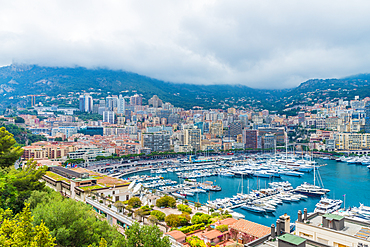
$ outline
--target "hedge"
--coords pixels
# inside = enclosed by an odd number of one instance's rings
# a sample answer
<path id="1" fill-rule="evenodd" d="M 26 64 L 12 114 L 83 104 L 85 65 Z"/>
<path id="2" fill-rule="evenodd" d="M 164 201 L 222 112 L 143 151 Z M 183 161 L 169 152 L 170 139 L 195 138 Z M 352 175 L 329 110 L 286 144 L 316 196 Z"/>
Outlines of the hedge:
<path id="1" fill-rule="evenodd" d="M 199 224 L 183 227 L 179 229 L 179 230 L 185 234 L 191 232 L 202 228 L 205 224 L 203 223 Z"/>

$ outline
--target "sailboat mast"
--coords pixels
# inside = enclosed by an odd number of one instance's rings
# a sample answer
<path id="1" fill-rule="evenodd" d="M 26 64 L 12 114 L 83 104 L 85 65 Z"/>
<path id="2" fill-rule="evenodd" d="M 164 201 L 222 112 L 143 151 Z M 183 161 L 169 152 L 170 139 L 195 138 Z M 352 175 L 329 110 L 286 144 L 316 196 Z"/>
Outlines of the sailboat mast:
<path id="1" fill-rule="evenodd" d="M 314 164 L 314 185 L 315 187 L 316 174 L 315 162 L 313 162 Z"/>
<path id="2" fill-rule="evenodd" d="M 249 178 L 248 180 L 248 195 L 249 193 Z"/>
<path id="3" fill-rule="evenodd" d="M 287 144 L 288 146 L 287 135 L 285 139 L 286 143 L 286 154 L 285 163 L 287 166 Z"/>
<path id="4" fill-rule="evenodd" d="M 243 196 L 244 185 L 243 187 L 243 179 L 244 181 L 243 176 L 244 174 L 242 172 L 242 191 L 241 192 Z"/>

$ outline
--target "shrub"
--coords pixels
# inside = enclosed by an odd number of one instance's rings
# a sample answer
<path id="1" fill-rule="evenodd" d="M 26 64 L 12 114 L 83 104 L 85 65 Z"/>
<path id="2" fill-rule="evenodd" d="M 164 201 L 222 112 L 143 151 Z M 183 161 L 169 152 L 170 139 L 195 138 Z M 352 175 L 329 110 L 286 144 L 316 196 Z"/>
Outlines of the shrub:
<path id="1" fill-rule="evenodd" d="M 171 214 L 167 216 L 166 215 L 165 220 L 166 224 L 171 227 L 176 227 L 180 226 L 180 222 L 179 215 Z"/>
<path id="2" fill-rule="evenodd" d="M 189 206 L 181 204 L 177 205 L 178 210 L 182 212 L 185 212 L 191 214 L 192 212 L 191 208 Z"/>
<path id="3" fill-rule="evenodd" d="M 128 204 L 129 205 L 133 207 L 133 208 L 137 208 L 141 206 L 142 202 L 141 201 L 138 197 L 133 197 L 129 199 Z"/>
<path id="4" fill-rule="evenodd" d="M 150 210 L 150 208 L 147 204 L 146 206 L 142 206 L 141 209 L 143 209 L 145 211 Z"/>
<path id="5" fill-rule="evenodd" d="M 99 200 L 99 203 L 103 203 L 103 200 Z"/>
<path id="6" fill-rule="evenodd" d="M 171 214 L 165 217 L 165 221 L 168 226 L 172 227 L 176 227 L 180 226 L 187 225 L 190 219 L 190 215 L 186 213 L 184 213 L 180 215 Z"/>
<path id="7" fill-rule="evenodd" d="M 190 245 L 192 247 L 206 247 L 206 245 L 203 240 L 199 239 L 199 237 L 195 236 L 193 236 L 189 238 L 188 237 L 187 241 Z"/>
<path id="8" fill-rule="evenodd" d="M 108 206 L 110 209 L 112 205 L 110 204 Z"/>
<path id="9" fill-rule="evenodd" d="M 193 224 L 208 223 L 209 219 L 211 219 L 211 216 L 207 214 L 198 213 L 196 214 L 192 217 L 191 222 Z"/>
<path id="10" fill-rule="evenodd" d="M 202 222 L 201 224 L 197 224 L 189 226 L 186 226 L 179 229 L 179 230 L 185 234 L 199 229 L 204 228 L 204 224 Z"/>
<path id="11" fill-rule="evenodd" d="M 94 201 L 96 197 L 94 196 L 92 196 L 92 198 Z"/>
<path id="12" fill-rule="evenodd" d="M 167 196 L 165 196 L 161 198 L 156 201 L 156 206 L 159 207 L 174 207 L 176 206 L 176 202 L 175 198 L 174 198 L 171 196 L 165 195 Z"/>
<path id="13" fill-rule="evenodd" d="M 166 214 L 158 210 L 153 210 L 150 214 L 157 217 L 159 221 L 163 221 L 165 219 L 166 215 Z"/>
<path id="14" fill-rule="evenodd" d="M 228 230 L 228 226 L 226 225 L 220 225 L 215 228 L 221 232 L 224 232 Z"/>

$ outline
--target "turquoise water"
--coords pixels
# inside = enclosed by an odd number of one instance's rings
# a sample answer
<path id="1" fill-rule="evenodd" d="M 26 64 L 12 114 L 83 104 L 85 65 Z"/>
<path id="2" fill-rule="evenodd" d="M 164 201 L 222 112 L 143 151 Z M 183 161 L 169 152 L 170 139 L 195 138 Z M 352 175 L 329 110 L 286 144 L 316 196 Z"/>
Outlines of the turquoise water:
<path id="1" fill-rule="evenodd" d="M 319 172 L 325 187 L 331 190 L 328 194 L 328 198 L 343 200 L 345 195 L 345 203 L 346 207 L 351 206 L 359 206 L 359 202 L 370 206 L 370 170 L 366 166 L 356 165 L 349 165 L 345 163 L 328 160 L 323 160 L 320 159 L 316 160 L 319 164 L 328 164 L 319 168 Z M 277 206 L 275 213 L 263 214 L 257 214 L 246 211 L 240 208 L 234 209 L 234 211 L 245 215 L 245 219 L 268 226 L 275 222 L 278 217 L 286 213 L 291 216 L 292 223 L 297 219 L 298 210 L 308 209 L 308 212 L 313 212 L 315 205 L 320 199 L 319 197 L 309 197 L 308 199 L 297 202 L 287 203 Z M 222 191 L 218 192 L 201 193 L 197 196 L 187 198 L 193 201 L 198 201 L 205 204 L 209 196 L 211 200 L 218 198 L 231 197 L 241 192 L 241 184 L 242 178 L 234 178 L 213 176 L 200 179 L 196 181 L 211 181 L 222 187 Z M 249 189 L 265 188 L 272 181 L 289 181 L 294 188 L 304 182 L 313 183 L 314 173 L 307 173 L 301 178 L 296 177 L 284 176 L 278 179 L 257 178 L 255 177 L 243 179 L 244 193 L 248 193 L 248 180 L 249 182 Z M 180 182 L 175 173 L 170 173 L 166 174 L 160 174 L 166 179 L 171 179 Z M 142 172 L 138 175 L 146 174 L 151 176 L 150 172 Z"/>

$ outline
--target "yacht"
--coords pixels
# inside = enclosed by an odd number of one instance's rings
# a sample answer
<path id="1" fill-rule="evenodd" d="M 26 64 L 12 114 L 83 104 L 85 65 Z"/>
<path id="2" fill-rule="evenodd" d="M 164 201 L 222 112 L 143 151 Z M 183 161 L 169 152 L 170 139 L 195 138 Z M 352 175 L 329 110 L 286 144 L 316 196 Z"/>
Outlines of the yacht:
<path id="1" fill-rule="evenodd" d="M 365 205 L 361 204 L 361 202 L 359 207 L 353 207 L 351 210 L 351 212 L 355 213 L 359 216 L 358 217 L 368 220 L 370 220 L 370 207 L 368 206 L 364 206 Z"/>
<path id="2" fill-rule="evenodd" d="M 323 184 L 321 179 L 322 188 L 318 186 L 316 186 L 316 173 L 315 164 L 314 166 L 314 176 L 313 180 L 314 184 L 312 185 L 305 182 L 296 188 L 294 191 L 301 194 L 315 196 L 320 196 L 324 195 L 329 192 L 330 192 L 330 190 L 323 188 Z M 319 179 L 320 177 L 320 175 L 318 171 L 317 170 Z M 321 181 L 319 180 L 318 180 L 319 182 Z"/>
<path id="3" fill-rule="evenodd" d="M 260 207 L 254 205 L 246 204 L 242 206 L 241 207 L 241 208 L 249 211 L 260 213 L 265 213 L 266 211 L 266 210 Z"/>
<path id="4" fill-rule="evenodd" d="M 220 171 L 219 176 L 234 177 L 234 174 L 230 172 L 221 172 Z"/>
<path id="5" fill-rule="evenodd" d="M 297 187 L 294 191 L 298 193 L 305 194 L 303 195 L 317 196 L 321 196 L 326 194 L 331 191 L 329 189 L 325 189 L 315 185 L 309 184 L 306 182 L 303 183 L 303 184 Z"/>
<path id="6" fill-rule="evenodd" d="M 323 213 L 332 213 L 340 209 L 341 204 L 342 206 L 343 201 L 341 200 L 335 200 L 324 197 L 316 204 L 316 207 L 314 211 L 316 214 L 316 212 Z"/>

